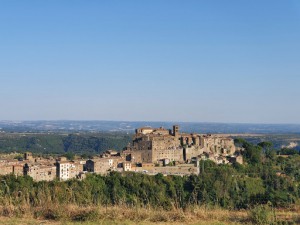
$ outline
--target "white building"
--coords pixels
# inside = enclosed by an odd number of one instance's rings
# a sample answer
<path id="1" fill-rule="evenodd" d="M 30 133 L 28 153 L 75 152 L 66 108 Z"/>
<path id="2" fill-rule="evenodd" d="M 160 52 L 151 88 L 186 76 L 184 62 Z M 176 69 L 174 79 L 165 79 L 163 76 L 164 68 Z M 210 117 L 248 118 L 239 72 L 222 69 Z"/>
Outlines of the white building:
<path id="1" fill-rule="evenodd" d="M 57 164 L 57 176 L 59 179 L 60 180 L 66 180 L 74 178 L 81 172 L 82 172 L 81 166 L 80 166 L 73 162 L 63 161 L 58 161 Z"/>

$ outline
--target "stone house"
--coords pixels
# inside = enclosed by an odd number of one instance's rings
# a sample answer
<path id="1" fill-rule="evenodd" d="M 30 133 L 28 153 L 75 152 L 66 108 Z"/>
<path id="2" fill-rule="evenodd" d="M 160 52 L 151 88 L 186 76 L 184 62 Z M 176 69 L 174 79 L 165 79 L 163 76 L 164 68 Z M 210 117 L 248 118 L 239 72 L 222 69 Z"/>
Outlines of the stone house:
<path id="1" fill-rule="evenodd" d="M 50 181 L 55 179 L 56 177 L 56 167 L 53 163 L 53 165 L 46 165 L 35 163 L 29 164 L 31 163 L 26 163 L 24 166 L 24 175 L 27 175 L 33 178 L 33 180 L 38 181 Z"/>
<path id="2" fill-rule="evenodd" d="M 104 175 L 107 174 L 110 169 L 114 168 L 114 160 L 110 158 L 100 158 L 96 159 L 90 159 L 86 161 L 86 170 L 89 172 L 91 172 Z"/>

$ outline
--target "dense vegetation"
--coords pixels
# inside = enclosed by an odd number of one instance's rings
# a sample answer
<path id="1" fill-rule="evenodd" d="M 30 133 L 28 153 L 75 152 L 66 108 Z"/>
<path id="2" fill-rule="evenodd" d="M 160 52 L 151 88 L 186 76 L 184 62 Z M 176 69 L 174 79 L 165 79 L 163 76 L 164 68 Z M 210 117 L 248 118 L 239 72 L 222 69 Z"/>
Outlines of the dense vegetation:
<path id="1" fill-rule="evenodd" d="M 36 218 L 55 219 L 67 218 L 75 221 L 90 220 L 96 220 L 100 218 L 116 218 L 117 214 L 124 215 L 122 219 L 133 218 L 138 221 L 149 217 L 151 221 L 185 221 L 188 215 L 197 219 L 207 213 L 206 209 L 220 207 L 224 210 L 230 210 L 249 209 L 250 214 L 243 223 L 251 221 L 255 224 L 282 224 L 270 222 L 276 220 L 273 208 L 286 208 L 299 206 L 300 200 L 300 157 L 299 152 L 285 149 L 277 153 L 270 142 L 261 142 L 256 145 L 249 143 L 242 139 L 236 139 L 235 144 L 245 149 L 243 153 L 245 164 L 217 165 L 211 161 L 200 161 L 200 175 L 195 175 L 182 177 L 178 176 L 164 176 L 160 174 L 153 176 L 130 172 L 122 173 L 113 172 L 106 176 L 90 174 L 83 180 L 71 180 L 64 182 L 57 181 L 45 182 L 34 182 L 30 176 L 18 177 L 10 175 L 0 177 L 0 215 L 15 216 L 20 217 L 28 212 Z M 205 208 L 204 212 L 200 214 L 195 214 L 194 209 Z M 300 222 L 300 216 L 289 221 Z M 69 140 L 75 137 L 66 136 Z M 290 155 L 281 155 L 286 152 Z M 234 219 L 226 217 L 230 221 Z"/>
<path id="2" fill-rule="evenodd" d="M 8 133 L 0 134 L 0 152 L 10 152 L 14 151 L 21 152 L 30 151 L 34 153 L 49 154 L 60 154 L 68 152 L 79 154 L 91 154 L 100 153 L 106 150 L 111 149 L 121 150 L 125 146 L 131 141 L 131 135 L 123 133 L 118 133 L 118 134 L 106 132 L 107 133 L 90 133 L 70 134 L 34 133 Z"/>
<path id="3" fill-rule="evenodd" d="M 165 177 L 161 175 L 151 176 L 134 173 L 112 173 L 108 176 L 90 175 L 83 181 L 73 180 L 62 182 L 55 181 L 49 182 L 33 182 L 30 177 L 23 177 L 5 176 L 1 178 L 0 199 L 2 205 L 8 199 L 15 204 L 26 203 L 34 206 L 50 201 L 58 204 L 69 203 L 83 205 L 112 205 L 145 206 L 160 207 L 165 209 L 178 208 L 184 208 L 191 205 L 216 205 L 230 209 L 248 208 L 254 205 L 270 203 L 274 206 L 285 207 L 289 205 L 299 203 L 300 189 L 300 158 L 299 154 L 286 157 L 276 155 L 270 143 L 265 142 L 253 145 L 241 139 L 237 139 L 236 144 L 245 147 L 244 155 L 245 165 L 236 164 L 232 165 L 217 165 L 210 161 L 204 161 L 200 162 L 201 171 L 200 175 L 187 176 L 183 177 L 175 176 L 169 176 Z"/>

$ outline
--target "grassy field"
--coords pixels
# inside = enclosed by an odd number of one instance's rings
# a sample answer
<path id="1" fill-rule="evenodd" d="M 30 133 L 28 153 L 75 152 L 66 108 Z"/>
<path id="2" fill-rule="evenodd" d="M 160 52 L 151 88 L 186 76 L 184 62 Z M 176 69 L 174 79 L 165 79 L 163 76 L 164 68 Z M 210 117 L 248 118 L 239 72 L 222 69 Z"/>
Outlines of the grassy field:
<path id="1" fill-rule="evenodd" d="M 27 219 L 7 218 L 0 218 L 0 222 L 1 224 L 10 225 L 40 225 L 74 225 L 72 224 L 78 225 L 82 224 L 87 225 L 166 225 L 170 224 L 175 225 L 213 225 L 242 224 L 240 223 L 227 223 L 215 221 L 216 222 L 210 221 L 211 222 L 205 221 L 193 223 L 167 222 L 158 223 L 148 222 L 143 222 L 123 221 L 99 220 L 100 221 L 92 222 L 69 222 L 65 221 L 59 222 L 51 221 L 39 220 Z"/>
<path id="2" fill-rule="evenodd" d="M 64 205 L 66 206 L 61 206 L 38 208 L 24 208 L 19 211 L 19 209 L 13 208 L 2 208 L 2 215 L 0 218 L 0 224 L 14 225 L 23 224 L 33 225 L 48 224 L 55 225 L 62 224 L 69 225 L 74 224 L 99 225 L 132 225 L 136 224 L 141 225 L 151 225 L 158 224 L 165 225 L 169 224 L 176 225 L 205 225 L 203 224 L 219 225 L 258 224 L 253 219 L 250 211 L 232 211 L 223 209 L 215 208 L 208 209 L 204 207 L 196 207 L 184 210 L 172 210 L 168 211 L 155 209 L 140 208 L 108 207 L 81 207 L 73 205 Z M 271 214 L 272 218 L 265 223 L 260 224 L 269 224 L 270 220 L 274 222 L 273 224 L 300 224 L 300 212 L 298 208 L 294 208 L 289 210 L 277 210 Z"/>
<path id="3" fill-rule="evenodd" d="M 194 225 L 211 224 L 243 224 L 247 223 L 248 217 L 247 212 L 235 211 L 229 211 L 221 209 L 214 209 L 196 208 L 184 210 L 170 210 L 170 211 L 141 208 L 111 207 L 80 207 L 73 205 L 66 205 L 60 207 L 56 206 L 52 207 L 36 208 L 24 208 L 20 210 L 15 208 L 2 208 L 2 216 L 0 219 L 0 224 L 9 224 L 13 225 L 18 224 L 85 224 L 95 225 L 97 224 L 110 225 L 115 225 L 119 224 L 128 225 L 138 224 L 142 225 L 167 224 L 173 224 L 177 225 L 186 224 Z"/>

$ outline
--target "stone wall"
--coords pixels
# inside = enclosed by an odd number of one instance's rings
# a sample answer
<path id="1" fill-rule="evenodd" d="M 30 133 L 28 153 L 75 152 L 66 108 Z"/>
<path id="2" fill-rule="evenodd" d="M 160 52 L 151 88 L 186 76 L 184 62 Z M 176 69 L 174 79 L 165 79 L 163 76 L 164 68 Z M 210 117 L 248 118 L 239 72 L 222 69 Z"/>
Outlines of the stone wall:
<path id="1" fill-rule="evenodd" d="M 148 128 L 143 128 L 137 129 L 136 133 L 133 139 L 133 145 L 131 149 L 131 162 L 147 162 L 158 163 L 158 161 L 165 159 L 181 162 L 190 160 L 194 157 L 200 157 L 201 154 L 206 153 L 225 156 L 234 154 L 236 150 L 233 139 L 228 137 L 213 135 L 205 135 L 193 134 L 179 133 L 179 127 L 174 125 L 173 130 L 169 130 L 161 128 L 156 129 Z"/>

